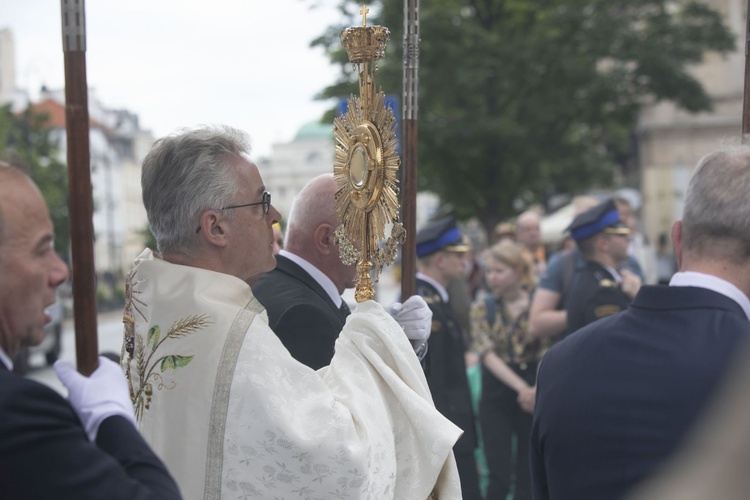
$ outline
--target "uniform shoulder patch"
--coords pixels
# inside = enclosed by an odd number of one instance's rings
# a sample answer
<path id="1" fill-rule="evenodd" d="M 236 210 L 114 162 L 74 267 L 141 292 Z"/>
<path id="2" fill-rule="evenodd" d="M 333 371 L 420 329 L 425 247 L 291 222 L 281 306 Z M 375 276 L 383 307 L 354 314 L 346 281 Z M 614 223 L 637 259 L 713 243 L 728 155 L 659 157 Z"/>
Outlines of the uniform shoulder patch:
<path id="1" fill-rule="evenodd" d="M 431 304 L 436 302 L 435 297 L 426 295 L 427 296 L 423 296 L 424 301 L 428 304 Z"/>
<path id="2" fill-rule="evenodd" d="M 607 304 L 605 305 L 599 306 L 594 309 L 594 314 L 596 318 L 600 318 L 605 317 L 619 312 L 623 309 L 619 305 L 611 304 Z"/>

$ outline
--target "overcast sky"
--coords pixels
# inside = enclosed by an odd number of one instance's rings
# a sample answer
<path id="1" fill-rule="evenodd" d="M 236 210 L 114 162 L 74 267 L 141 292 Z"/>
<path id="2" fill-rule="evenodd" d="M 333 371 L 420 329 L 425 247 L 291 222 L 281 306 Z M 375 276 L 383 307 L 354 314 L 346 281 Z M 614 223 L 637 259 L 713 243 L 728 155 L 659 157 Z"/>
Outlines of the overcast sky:
<path id="1" fill-rule="evenodd" d="M 88 84 L 106 107 L 126 108 L 140 116 L 141 126 L 160 137 L 182 127 L 210 123 L 228 124 L 245 130 L 253 138 L 254 157 L 269 155 L 273 143 L 290 141 L 301 124 L 318 119 L 332 103 L 313 100 L 313 96 L 334 80 L 339 70 L 330 64 L 320 48 L 309 48 L 309 42 L 341 18 L 329 0 L 88 0 L 86 4 Z M 64 87 L 64 77 L 59 0 L 0 0 L 0 28 L 11 28 L 15 40 L 17 86 L 30 90 L 33 98 L 42 84 L 54 89 Z M 326 4 L 313 9 L 312 4 Z"/>

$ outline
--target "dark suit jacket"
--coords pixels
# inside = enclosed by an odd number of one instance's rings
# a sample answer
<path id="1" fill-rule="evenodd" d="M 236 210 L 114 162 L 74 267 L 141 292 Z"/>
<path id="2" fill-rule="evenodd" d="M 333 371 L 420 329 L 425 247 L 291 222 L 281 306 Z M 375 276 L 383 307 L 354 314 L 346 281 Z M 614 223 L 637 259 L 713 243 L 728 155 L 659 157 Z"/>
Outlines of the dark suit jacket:
<path id="1" fill-rule="evenodd" d="M 339 310 L 325 291 L 310 275 L 299 266 L 287 258 L 277 255 L 277 265 L 275 269 L 261 277 L 252 288 L 254 294 L 267 311 L 270 326 L 295 359 L 314 369 L 318 369 L 329 364 L 333 356 L 335 342 L 344 325 L 348 314 Z"/>
<path id="2" fill-rule="evenodd" d="M 629 309 L 591 324 L 566 338 L 550 350 L 541 363 L 537 383 L 537 398 L 531 434 L 531 470 L 535 499 L 615 500 L 624 496 L 637 482 L 655 471 L 676 449 L 711 397 L 738 347 L 750 334 L 750 323 L 739 305 L 725 296 L 703 288 L 688 287 L 643 286 Z"/>
<path id="3" fill-rule="evenodd" d="M 464 340 L 460 326 L 449 305 L 443 301 L 436 289 L 429 283 L 417 278 L 416 283 L 416 293 L 424 298 L 433 313 L 430 339 L 426 362 L 426 377 L 437 410 L 463 430 L 463 434 L 454 447 L 454 451 L 458 453 L 473 451 L 477 444 L 474 418 L 464 356 L 465 350 Z"/>
<path id="4" fill-rule="evenodd" d="M 29 499 L 91 500 L 112 499 L 181 499 L 177 486 L 162 463 L 153 453 L 132 424 L 120 416 L 108 417 L 100 426 L 95 444 L 90 442 L 72 406 L 51 388 L 11 373 L 0 362 L 0 498 L 12 500 Z"/>

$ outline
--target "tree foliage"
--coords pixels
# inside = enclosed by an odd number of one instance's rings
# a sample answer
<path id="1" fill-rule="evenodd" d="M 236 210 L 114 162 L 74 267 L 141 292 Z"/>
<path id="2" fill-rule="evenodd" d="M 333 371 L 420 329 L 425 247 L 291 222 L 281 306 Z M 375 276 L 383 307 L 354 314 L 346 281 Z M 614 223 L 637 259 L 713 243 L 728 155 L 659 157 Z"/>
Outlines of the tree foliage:
<path id="1" fill-rule="evenodd" d="M 55 249 L 60 255 L 67 256 L 69 251 L 70 235 L 68 212 L 67 167 L 59 159 L 59 146 L 53 136 L 53 132 L 47 125 L 48 117 L 29 108 L 19 114 L 12 113 L 9 105 L 0 107 L 0 158 L 5 160 L 25 170 L 36 183 L 48 205 L 55 233 Z"/>
<path id="2" fill-rule="evenodd" d="M 632 167 L 635 160 L 634 133 L 639 113 L 645 106 L 665 99 L 692 113 L 711 109 L 710 98 L 689 71 L 690 65 L 700 62 L 707 51 L 725 53 L 734 49 L 734 39 L 717 11 L 697 0 L 433 0 L 421 3 L 420 18 L 419 170 L 420 186 L 435 192 L 461 218 L 477 216 L 487 228 L 531 203 L 545 201 L 551 194 L 580 192 L 588 187 L 612 183 L 616 173 Z M 379 83 L 387 93 L 401 93 L 402 69 L 403 0 L 385 0 L 372 6 L 368 24 L 381 24 L 391 29 L 391 40 L 385 57 L 379 64 Z M 311 44 L 324 47 L 331 60 L 343 65 L 339 80 L 321 92 L 321 97 L 343 97 L 354 91 L 356 76 L 337 37 L 344 26 L 361 24 L 356 1 L 339 0 L 345 21 L 329 28 Z"/>

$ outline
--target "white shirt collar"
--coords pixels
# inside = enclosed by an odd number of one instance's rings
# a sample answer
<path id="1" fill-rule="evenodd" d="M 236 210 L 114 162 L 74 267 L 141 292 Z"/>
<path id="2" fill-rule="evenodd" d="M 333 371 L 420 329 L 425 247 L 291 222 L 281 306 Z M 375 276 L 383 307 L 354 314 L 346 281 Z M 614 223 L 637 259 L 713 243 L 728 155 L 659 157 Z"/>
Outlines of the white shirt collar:
<path id="1" fill-rule="evenodd" d="M 343 299 L 339 294 L 336 286 L 329 277 L 308 261 L 286 250 L 281 250 L 279 254 L 294 262 L 304 270 L 320 285 L 329 296 L 337 308 L 340 307 Z"/>
<path id="2" fill-rule="evenodd" d="M 13 364 L 12 360 L 2 347 L 0 347 L 0 362 L 1 362 L 7 367 L 9 371 L 13 372 Z"/>
<path id="3" fill-rule="evenodd" d="M 620 284 L 622 283 L 622 279 L 621 276 L 618 271 L 611 267 L 610 266 L 602 265 L 612 276 L 617 283 Z"/>
<path id="4" fill-rule="evenodd" d="M 712 275 L 690 271 L 680 272 L 674 274 L 670 281 L 669 286 L 692 286 L 699 287 L 711 290 L 721 294 L 737 302 L 743 309 L 748 319 L 750 319 L 750 299 L 739 289 L 734 285 L 727 281 Z"/>
<path id="5" fill-rule="evenodd" d="M 437 290 L 443 301 L 443 302 L 447 303 L 449 301 L 449 297 L 448 293 L 444 287 L 432 278 L 420 272 L 416 273 L 416 277 L 432 285 Z"/>

